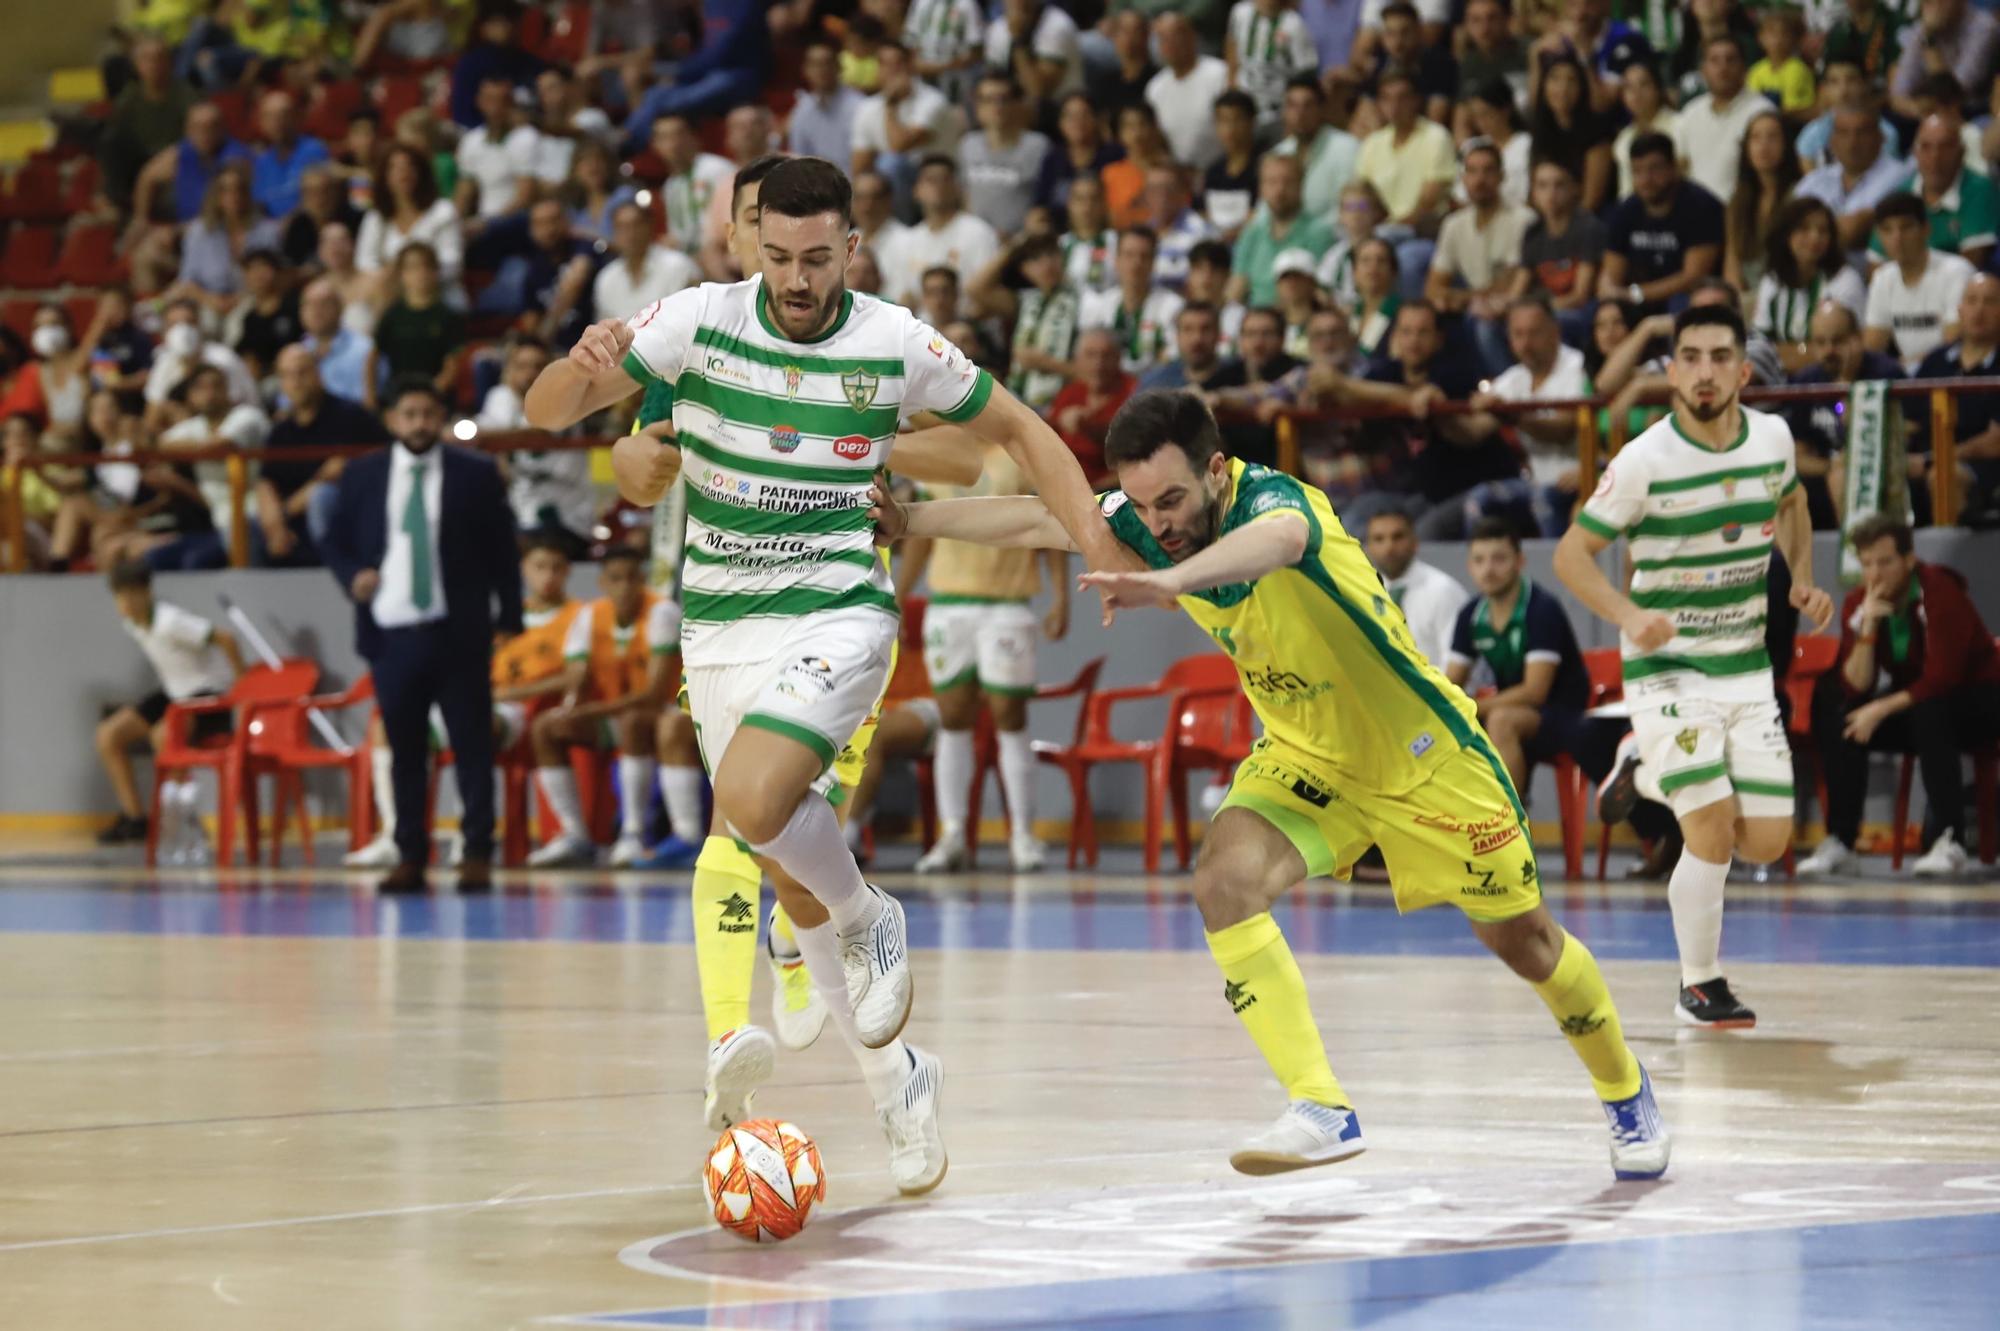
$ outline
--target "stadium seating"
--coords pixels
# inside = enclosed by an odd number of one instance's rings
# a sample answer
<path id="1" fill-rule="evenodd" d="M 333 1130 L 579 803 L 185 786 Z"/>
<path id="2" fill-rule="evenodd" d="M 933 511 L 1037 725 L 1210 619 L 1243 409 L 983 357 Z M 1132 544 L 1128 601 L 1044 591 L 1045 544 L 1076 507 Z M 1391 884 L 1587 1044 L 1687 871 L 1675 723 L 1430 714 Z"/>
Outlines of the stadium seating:
<path id="1" fill-rule="evenodd" d="M 257 861 L 260 836 L 257 797 L 257 761 L 253 756 L 253 737 L 264 723 L 257 705 L 275 703 L 294 705 L 310 695 L 319 678 L 319 666 L 309 661 L 292 660 L 275 667 L 258 664 L 246 670 L 224 697 L 172 703 L 163 718 L 163 741 L 155 756 L 146 846 L 147 867 L 157 865 L 158 837 L 162 822 L 162 792 L 168 775 L 208 769 L 217 775 L 217 863 L 225 867 L 233 864 L 239 813 L 250 865 Z M 201 741 L 191 739 L 192 721 L 199 715 L 236 712 L 234 729 L 230 736 Z"/>
<path id="2" fill-rule="evenodd" d="M 288 814 L 295 814 L 304 864 L 314 864 L 313 834 L 304 795 L 304 774 L 310 770 L 346 770 L 349 790 L 347 818 L 350 851 L 365 846 L 372 835 L 372 779 L 368 745 L 364 741 L 344 751 L 314 742 L 315 731 L 308 713 L 330 714 L 374 702 L 373 676 L 365 675 L 340 693 L 254 705 L 250 710 L 253 725 L 249 751 L 254 767 L 246 779 L 252 780 L 267 771 L 276 779 L 269 863 L 279 865 Z"/>

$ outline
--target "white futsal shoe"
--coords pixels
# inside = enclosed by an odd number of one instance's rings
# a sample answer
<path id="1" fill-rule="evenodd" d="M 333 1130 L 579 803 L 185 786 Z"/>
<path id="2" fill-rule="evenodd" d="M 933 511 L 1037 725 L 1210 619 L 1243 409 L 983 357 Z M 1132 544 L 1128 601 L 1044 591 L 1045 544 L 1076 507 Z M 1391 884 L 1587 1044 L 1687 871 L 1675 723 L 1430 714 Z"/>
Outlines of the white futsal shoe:
<path id="1" fill-rule="evenodd" d="M 1912 873 L 1918 877 L 1954 878 L 1965 874 L 1971 863 L 1971 858 L 1966 849 L 1960 844 L 1954 831 L 1948 829 L 1940 834 L 1929 850 L 1912 864 Z"/>
<path id="2" fill-rule="evenodd" d="M 968 851 L 962 830 L 947 828 L 941 832 L 938 841 L 918 859 L 914 867 L 916 873 L 927 873 L 956 872 L 964 869 L 967 863 Z"/>
<path id="3" fill-rule="evenodd" d="M 1839 874 L 1853 874 L 1860 870 L 1860 858 L 1837 837 L 1827 835 L 1812 853 L 1797 863 L 1796 872 L 1800 878 L 1827 877 Z"/>
<path id="4" fill-rule="evenodd" d="M 530 868 L 568 868 L 593 866 L 596 861 L 597 848 L 591 842 L 559 834 L 556 838 L 529 854 L 527 862 Z"/>
<path id="5" fill-rule="evenodd" d="M 773 1074 L 777 1047 L 769 1032 L 751 1023 L 727 1032 L 712 1044 L 708 1054 L 704 1108 L 706 1125 L 712 1133 L 748 1120 L 755 1091 Z"/>
<path id="6" fill-rule="evenodd" d="M 612 847 L 609 858 L 610 866 L 616 868 L 630 868 L 648 855 L 649 848 L 641 837 L 630 834 L 624 834 L 619 837 Z"/>
<path id="7" fill-rule="evenodd" d="M 890 1146 L 890 1172 L 901 1194 L 919 1196 L 939 1186 L 949 1166 L 939 1122 L 942 1074 L 942 1060 L 927 1052 L 906 1044 L 911 1062 L 909 1077 L 889 1102 L 877 1107 L 878 1120 Z"/>
<path id="8" fill-rule="evenodd" d="M 874 919 L 855 931 L 838 935 L 847 988 L 860 1042 L 868 1048 L 880 1048 L 898 1037 L 907 1021 L 913 1001 L 913 979 L 908 962 L 904 910 L 896 899 L 871 884 L 868 889 L 878 901 Z"/>
<path id="9" fill-rule="evenodd" d="M 400 854 L 393 839 L 385 834 L 377 837 L 366 845 L 343 856 L 342 862 L 344 867 L 367 869 L 391 869 L 400 862 Z"/>
<path id="10" fill-rule="evenodd" d="M 1239 1172 L 1250 1175 L 1268 1175 L 1337 1162 L 1359 1155 L 1367 1148 L 1353 1109 L 1327 1106 L 1306 1100 L 1291 1100 L 1272 1126 L 1250 1138 L 1231 1157 L 1231 1166 Z"/>
<path id="11" fill-rule="evenodd" d="M 819 994 L 801 954 L 794 950 L 788 955 L 781 954 L 775 923 L 777 913 L 774 907 L 766 928 L 766 955 L 774 982 L 771 1003 L 772 1020 L 778 1041 L 788 1050 L 798 1051 L 810 1047 L 820 1036 L 828 1016 L 828 1009 Z"/>
<path id="12" fill-rule="evenodd" d="M 1046 857 L 1046 850 L 1032 834 L 1013 838 L 1010 844 L 1010 857 L 1012 870 L 1018 874 L 1036 873 L 1043 869 Z"/>
<path id="13" fill-rule="evenodd" d="M 1611 1133 L 1610 1156 L 1615 1178 L 1622 1180 L 1649 1180 L 1661 1177 L 1669 1165 L 1671 1139 L 1654 1097 L 1649 1075 L 1641 1066 L 1642 1079 L 1640 1089 L 1626 1100 L 1607 1102 L 1603 1105 Z"/>

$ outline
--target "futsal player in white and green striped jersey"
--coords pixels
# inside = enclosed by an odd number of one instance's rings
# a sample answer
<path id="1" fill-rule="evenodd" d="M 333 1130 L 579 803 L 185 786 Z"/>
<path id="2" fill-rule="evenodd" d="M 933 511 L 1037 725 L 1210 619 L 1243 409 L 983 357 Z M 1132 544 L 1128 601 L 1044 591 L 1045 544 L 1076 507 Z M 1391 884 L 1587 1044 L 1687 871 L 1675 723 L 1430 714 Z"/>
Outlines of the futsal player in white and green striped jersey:
<path id="1" fill-rule="evenodd" d="M 1731 991 L 1719 961 L 1724 888 L 1732 857 L 1765 864 L 1782 856 L 1791 837 L 1794 808 L 1791 759 L 1764 638 L 1770 564 L 1775 548 L 1794 576 L 1790 602 L 1823 629 L 1833 613 L 1831 599 L 1813 584 L 1810 519 L 1796 472 L 1793 436 L 1781 418 L 1741 406 L 1739 392 L 1751 377 L 1743 318 L 1733 305 L 1689 308 L 1677 317 L 1668 376 L 1674 394 L 1671 413 L 1620 450 L 1557 549 L 1556 572 L 1589 609 L 1620 627 L 1625 691 L 1640 756 L 1638 790 L 1672 807 L 1686 841 L 1668 889 L 1683 976 L 1675 1016 L 1689 1025 L 1737 1029 L 1755 1026 L 1755 1015 Z M 1614 588 L 1596 557 L 1621 535 L 1628 542 L 1633 571 L 1629 594 Z"/>
<path id="2" fill-rule="evenodd" d="M 677 294 L 629 319 L 600 322 L 538 380 L 526 399 L 528 418 L 539 428 L 562 428 L 659 379 L 674 384 L 674 441 L 652 445 L 683 454 L 689 522 L 684 585 L 683 661 L 690 703 L 719 812 L 741 838 L 805 887 L 812 897 L 785 903 L 810 970 L 844 969 L 859 1042 L 876 1048 L 896 1038 L 909 1014 L 911 991 L 901 908 L 862 879 L 824 792 L 832 760 L 881 694 L 897 629 L 897 609 L 868 518 L 868 489 L 901 421 L 928 411 L 1010 451 L 1095 568 L 1123 566 L 1080 468 L 1050 427 L 932 329 L 901 307 L 846 290 L 844 275 L 856 247 L 849 183 L 837 167 L 802 157 L 781 163 L 763 180 L 758 201 L 762 272 L 737 285 L 706 284 Z"/>

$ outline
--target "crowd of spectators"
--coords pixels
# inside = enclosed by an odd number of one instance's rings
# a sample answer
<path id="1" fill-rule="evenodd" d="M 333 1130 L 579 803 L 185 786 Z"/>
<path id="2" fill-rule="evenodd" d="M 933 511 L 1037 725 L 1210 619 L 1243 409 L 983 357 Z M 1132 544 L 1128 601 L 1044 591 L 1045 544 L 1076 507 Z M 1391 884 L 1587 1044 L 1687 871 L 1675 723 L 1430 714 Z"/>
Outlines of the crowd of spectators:
<path id="1" fill-rule="evenodd" d="M 739 277 L 724 239 L 733 171 L 771 150 L 821 154 L 850 169 L 861 245 L 849 284 L 918 310 L 1048 417 L 1092 470 L 1108 418 L 1137 386 L 1186 385 L 1210 398 L 1240 456 L 1273 462 L 1278 418 L 1303 412 L 1301 469 L 1357 527 L 1386 507 L 1410 513 L 1423 537 L 1456 537 L 1494 516 L 1548 536 L 1565 526 L 1578 484 L 1575 410 L 1522 413 L 1510 403 L 1609 396 L 1602 423 L 1643 426 L 1660 383 L 1663 317 L 1690 300 L 1736 302 L 1750 320 L 1759 382 L 1990 373 L 2000 352 L 1993 103 L 2000 23 L 1968 0 L 1634 3 L 1609 0 L 1063 0 L 614 0 L 542 6 L 511 0 L 360 0 L 319 5 L 150 1 L 105 69 L 111 100 L 86 122 L 102 189 L 77 226 L 113 224 L 130 282 L 95 293 L 52 293 L 24 337 L 0 333 L 0 420 L 10 457 L 46 450 L 102 454 L 96 469 L 39 468 L 24 493 L 36 562 L 56 567 L 129 556 L 174 569 L 221 563 L 231 495 L 220 465 L 121 464 L 129 451 L 379 439 L 379 393 L 397 375 L 429 377 L 480 430 L 519 426 L 519 385 L 595 318 L 629 314 L 691 282 Z M 248 500 L 258 559 L 310 562 L 332 464 L 266 466 Z M 550 452 L 511 463 L 519 521 L 581 550 L 597 522 L 587 463 Z M 1974 513 L 2000 498 L 2000 395 L 1967 393 L 1956 414 L 1964 492 Z M 1840 516 L 1841 412 L 1817 405 L 1792 411 L 1818 521 Z M 1912 481 L 1928 476 L 1929 420 L 1920 399 L 1901 399 Z M 76 294 L 96 296 L 88 327 L 73 326 Z"/>

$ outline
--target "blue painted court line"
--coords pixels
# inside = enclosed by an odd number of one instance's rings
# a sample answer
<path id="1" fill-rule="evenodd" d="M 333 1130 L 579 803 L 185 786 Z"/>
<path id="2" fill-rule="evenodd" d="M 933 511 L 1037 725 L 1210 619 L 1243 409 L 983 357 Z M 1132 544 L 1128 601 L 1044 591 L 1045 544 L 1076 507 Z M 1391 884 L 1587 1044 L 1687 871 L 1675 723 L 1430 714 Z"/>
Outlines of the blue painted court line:
<path id="1" fill-rule="evenodd" d="M 678 885 L 621 891 L 583 890 L 461 898 L 381 899 L 334 879 L 311 887 L 216 888 L 206 885 L 147 887 L 74 885 L 0 890 L 0 933 L 126 933 L 209 936 L 444 939 L 629 943 L 687 943 L 692 935 L 686 888 Z M 1781 897 L 1732 900 L 1724 935 L 1729 955 L 1747 962 L 2000 967 L 2000 900 L 1945 903 L 1833 901 Z M 1205 951 L 1199 919 L 1191 899 L 1179 893 L 1156 900 L 1125 894 L 1012 892 L 941 893 L 901 887 L 913 946 L 924 949 Z M 1288 897 L 1274 911 L 1296 952 L 1324 955 L 1476 956 L 1484 953 L 1455 910 L 1444 906 L 1400 917 L 1382 894 L 1345 901 L 1326 896 Z M 1551 892 L 1548 902 L 1559 919 L 1604 958 L 1667 961 L 1677 955 L 1664 899 L 1614 899 L 1583 889 Z"/>
<path id="2" fill-rule="evenodd" d="M 1066 1283 L 626 1313 L 595 1317 L 581 1324 L 612 1327 L 722 1327 L 761 1331 L 1018 1331 L 1099 1326 L 1124 1331 L 1289 1331 L 1366 1327 L 1394 1331 L 1547 1331 L 1551 1328 L 1686 1331 L 1831 1331 L 1836 1328 L 1992 1331 L 2000 1314 L 2000 1214 L 1469 1251 L 1373 1260 L 1221 1268 L 1211 1271 Z"/>

